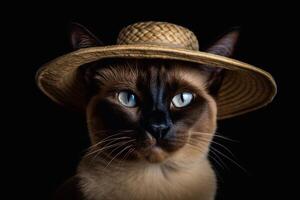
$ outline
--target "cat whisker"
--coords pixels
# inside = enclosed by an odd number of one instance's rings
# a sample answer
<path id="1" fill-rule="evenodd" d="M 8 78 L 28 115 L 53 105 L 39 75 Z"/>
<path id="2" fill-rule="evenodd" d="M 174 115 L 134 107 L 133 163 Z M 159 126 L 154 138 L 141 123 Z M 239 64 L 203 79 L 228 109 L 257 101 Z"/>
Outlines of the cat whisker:
<path id="1" fill-rule="evenodd" d="M 121 139 L 117 138 L 115 138 L 110 140 L 109 140 L 105 142 L 100 143 L 96 145 L 94 145 L 89 148 L 88 147 L 88 152 L 96 152 L 103 148 L 105 148 L 114 143 L 119 142 L 123 142 L 119 140 L 124 140 L 127 138 L 119 138 Z M 100 144 L 102 144 L 102 147 L 100 147 Z"/>
<path id="2" fill-rule="evenodd" d="M 217 164 L 222 168 L 224 168 L 224 165 L 226 168 L 226 165 L 224 164 L 219 156 L 213 152 L 214 154 L 217 158 L 213 157 L 212 155 L 208 154 L 208 157 L 213 159 L 216 163 Z M 187 142 L 186 144 L 190 146 L 192 148 L 200 152 L 201 153 L 205 153 L 202 151 L 204 150 L 200 148 L 191 143 Z M 177 140 L 173 140 L 172 142 L 175 141 L 173 142 L 177 142 Z"/>
<path id="3" fill-rule="evenodd" d="M 124 160 L 126 160 L 131 153 L 135 151 L 135 148 L 130 149 L 127 153 L 127 155 L 126 153 L 123 159 Z"/>
<path id="4" fill-rule="evenodd" d="M 223 169 L 224 169 L 224 164 L 221 164 L 221 160 L 218 156 L 218 159 L 214 157 L 210 154 L 208 154 L 208 157 L 212 159 L 213 159 L 214 162 Z M 217 155 L 215 154 L 214 154 L 215 156 Z"/>
<path id="5" fill-rule="evenodd" d="M 212 158 L 220 167 L 228 169 L 228 168 L 222 160 L 218 155 L 217 153 L 218 153 L 224 157 L 232 162 L 244 171 L 247 172 L 243 167 L 234 160 L 229 157 L 225 154 L 215 148 L 214 149 L 211 145 L 210 148 L 210 152 L 216 156 L 216 158 L 215 159 L 212 155 L 208 154 L 208 156 Z M 195 139 L 191 139 L 187 141 L 181 139 L 175 138 L 173 139 L 169 139 L 169 141 L 174 142 L 187 142 L 185 143 L 194 149 L 197 150 L 201 152 L 203 152 L 203 149 L 199 148 L 199 147 L 192 143 L 190 143 L 194 141 L 199 142 L 211 143 L 210 142 L 217 144 L 225 149 L 230 153 L 231 153 L 233 157 L 235 157 L 233 153 L 227 148 L 225 146 L 213 141 L 207 140 L 203 140 L 203 138 L 199 139 L 200 140 Z"/>
<path id="6" fill-rule="evenodd" d="M 112 150 L 107 156 L 110 157 L 112 153 L 113 153 L 118 149 L 124 145 L 134 141 L 136 140 L 134 139 L 130 140 L 127 141 L 123 143 L 125 144 L 122 144 L 118 147 Z"/>
<path id="7" fill-rule="evenodd" d="M 108 155 L 108 157 L 109 157 L 111 153 L 112 153 L 119 148 L 122 147 L 122 146 L 134 141 L 136 139 L 132 139 L 132 140 L 125 141 L 116 143 L 116 144 L 111 145 L 101 149 L 97 151 L 98 153 L 92 158 L 94 159 L 98 157 L 99 157 L 99 155 L 103 152 L 108 149 L 111 149 L 113 147 L 117 147 L 111 151 Z"/>
<path id="8" fill-rule="evenodd" d="M 209 143 L 215 144 L 221 147 L 227 151 L 227 152 L 231 154 L 231 156 L 235 157 L 235 156 L 231 150 L 224 145 L 221 144 L 221 143 L 211 140 L 209 140 L 205 138 L 198 138 L 197 141 L 199 140 L 200 142 L 201 140 Z M 195 141 L 197 140 L 195 139 L 194 139 Z"/>
<path id="9" fill-rule="evenodd" d="M 247 170 L 244 168 L 234 160 L 225 154 L 215 148 L 210 145 L 210 149 L 212 153 L 213 151 L 216 156 L 217 154 L 217 153 L 221 155 L 225 158 L 232 162 L 233 163 L 245 172 L 247 173 Z M 206 140 L 199 140 L 199 142 L 204 142 L 209 143 L 207 142 L 212 142 L 214 141 Z M 232 156 L 234 157 L 233 153 L 227 148 L 226 147 L 222 145 L 222 147 L 226 149 L 230 152 L 231 152 Z M 187 144 L 193 145 L 195 144 L 191 144 L 190 142 L 187 142 Z M 222 144 L 217 143 L 220 145 Z"/>
<path id="10" fill-rule="evenodd" d="M 213 151 L 209 151 L 216 156 L 216 160 L 215 158 L 214 161 L 220 161 L 216 163 L 220 163 L 218 164 L 221 168 L 225 169 L 224 168 L 228 169 L 228 168 L 223 161 L 218 155 L 218 154 Z M 211 154 L 207 154 L 211 157 L 212 159 L 212 155 Z"/>
<path id="11" fill-rule="evenodd" d="M 134 145 L 130 145 L 126 147 L 114 156 L 108 163 L 104 169 L 105 170 L 109 165 L 110 167 L 110 165 L 113 161 L 115 158 L 116 158 L 126 150 L 132 147 Z"/>
<path id="12" fill-rule="evenodd" d="M 102 148 L 94 150 L 96 151 L 91 151 L 91 152 L 85 155 L 88 157 L 96 153 L 101 152 L 108 149 L 119 145 L 125 142 L 123 141 L 122 141 L 109 145 L 108 143 L 107 145 L 102 147 Z"/>
<path id="13" fill-rule="evenodd" d="M 121 132 L 119 133 L 113 134 L 106 137 L 102 139 L 98 142 L 99 143 L 111 138 L 116 137 L 114 136 L 119 136 L 123 134 L 126 134 Z M 93 145 L 96 145 L 98 143 L 95 144 Z"/>
<path id="14" fill-rule="evenodd" d="M 198 150 L 203 153 L 202 149 L 203 151 L 203 149 L 199 148 L 199 147 L 193 144 L 188 141 L 187 141 L 180 139 L 175 138 L 173 139 L 169 139 L 170 144 L 171 143 L 180 142 L 185 142 L 185 144 L 189 145 L 193 148 L 197 150 Z"/>
<path id="15" fill-rule="evenodd" d="M 203 152 L 202 149 L 192 144 L 187 142 L 186 144 L 191 146 L 191 147 L 200 151 L 201 152 Z"/>
<path id="16" fill-rule="evenodd" d="M 214 155 L 216 158 L 215 158 L 210 154 L 208 152 L 208 157 L 212 158 L 220 167 L 224 169 L 224 166 L 227 170 L 228 169 L 224 162 L 222 160 L 215 152 L 211 151 Z M 191 146 L 193 148 L 197 150 L 198 150 L 198 151 L 203 153 L 202 149 L 197 146 L 194 146 L 196 145 L 189 142 L 186 143 Z"/>
<path id="17" fill-rule="evenodd" d="M 233 163 L 237 166 L 243 171 L 246 173 L 248 173 L 246 169 L 239 164 L 234 160 L 225 154 L 215 148 L 213 148 L 212 146 L 210 147 L 213 152 L 214 150 L 214 152 L 219 154 L 223 156 L 225 158 Z"/>
<path id="18" fill-rule="evenodd" d="M 128 136 L 132 135 L 125 132 L 119 132 L 108 136 L 104 138 L 99 138 L 101 141 L 100 142 L 105 140 L 111 138 L 118 136 L 123 136 L 121 135 Z M 96 134 L 95 132 L 94 134 Z"/>
<path id="19" fill-rule="evenodd" d="M 211 133 L 201 132 L 192 131 L 190 132 L 194 134 L 192 135 L 207 136 L 216 137 L 222 139 L 233 142 L 238 142 L 240 141 L 234 140 L 232 139 L 227 137 L 216 134 Z"/>
<path id="20" fill-rule="evenodd" d="M 120 161 L 120 167 L 122 167 L 124 163 L 123 161 L 125 161 L 129 156 L 133 151 L 134 153 L 135 148 L 132 148 L 127 151 L 127 152 Z"/>
<path id="21" fill-rule="evenodd" d="M 122 131 L 115 134 L 113 134 L 100 140 L 99 142 L 95 144 L 90 147 L 91 148 L 94 146 L 100 145 L 99 144 L 104 142 L 113 137 L 122 135 L 123 133 L 124 135 L 128 132 L 126 131 L 130 131 L 133 132 L 133 130 L 123 130 L 126 132 L 122 132 Z M 102 132 L 102 131 L 98 131 L 100 132 L 94 132 L 94 134 Z M 104 133 L 105 132 L 109 132 L 107 130 L 103 130 Z"/>
<path id="22" fill-rule="evenodd" d="M 104 151 L 105 150 L 113 147 L 119 144 L 119 143 L 123 143 L 121 142 L 108 146 L 102 147 L 104 148 L 97 149 L 86 154 L 85 157 L 88 157 L 100 151 Z"/>
<path id="23" fill-rule="evenodd" d="M 125 137 L 111 138 L 109 138 L 101 141 L 89 147 L 89 149 L 92 149 L 101 145 L 102 144 L 106 143 L 107 142 L 111 143 L 111 142 L 123 139 L 128 139 L 132 137 L 123 136 Z M 107 143 L 106 145 L 108 145 Z"/>
<path id="24" fill-rule="evenodd" d="M 111 129 L 108 129 L 104 130 L 100 130 L 93 133 L 109 132 L 132 132 L 135 130 L 129 129 L 123 129 L 115 130 Z"/>

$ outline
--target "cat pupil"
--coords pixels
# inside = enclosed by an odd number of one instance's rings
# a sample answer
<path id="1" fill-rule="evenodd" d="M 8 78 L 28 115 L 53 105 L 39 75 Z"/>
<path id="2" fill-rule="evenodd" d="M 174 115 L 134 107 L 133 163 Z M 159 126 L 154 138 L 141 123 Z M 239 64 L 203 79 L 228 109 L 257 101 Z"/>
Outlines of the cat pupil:
<path id="1" fill-rule="evenodd" d="M 134 96 L 131 94 L 127 94 L 127 101 L 130 102 L 130 99 Z"/>
<path id="2" fill-rule="evenodd" d="M 183 93 L 181 93 L 180 97 L 181 99 L 182 104 L 184 101 L 184 97 Z"/>
<path id="3" fill-rule="evenodd" d="M 133 94 L 129 94 L 128 97 L 128 102 L 133 101 L 135 101 L 135 96 Z"/>

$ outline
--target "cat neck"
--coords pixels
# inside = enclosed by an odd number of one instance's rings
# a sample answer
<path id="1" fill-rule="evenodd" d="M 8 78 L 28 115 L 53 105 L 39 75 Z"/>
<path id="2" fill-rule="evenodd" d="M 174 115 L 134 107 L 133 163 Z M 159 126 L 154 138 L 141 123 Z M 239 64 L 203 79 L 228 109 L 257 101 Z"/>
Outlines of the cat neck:
<path id="1" fill-rule="evenodd" d="M 215 191 L 215 176 L 212 170 L 209 161 L 205 158 L 198 159 L 188 164 L 184 163 L 176 163 L 172 161 L 168 161 L 158 164 L 152 164 L 145 162 L 140 162 L 125 164 L 121 167 L 116 165 L 107 166 L 107 165 L 91 163 L 86 160 L 82 161 L 78 169 L 78 174 L 82 191 L 89 200 L 104 199 L 124 199 L 125 196 L 132 200 L 143 199 L 166 199 L 193 199 L 201 197 L 201 199 L 213 199 Z M 187 192 L 186 188 L 189 188 Z"/>

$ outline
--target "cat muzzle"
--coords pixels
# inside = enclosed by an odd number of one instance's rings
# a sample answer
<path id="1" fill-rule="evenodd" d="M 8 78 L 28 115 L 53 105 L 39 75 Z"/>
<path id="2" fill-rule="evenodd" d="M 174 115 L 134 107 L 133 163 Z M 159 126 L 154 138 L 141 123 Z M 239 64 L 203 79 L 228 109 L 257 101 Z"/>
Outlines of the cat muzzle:
<path id="1" fill-rule="evenodd" d="M 157 140 L 165 138 L 165 135 L 166 137 L 168 130 L 169 132 L 170 127 L 169 125 L 162 123 L 160 124 L 150 124 L 147 129 L 148 129 L 147 131 Z"/>

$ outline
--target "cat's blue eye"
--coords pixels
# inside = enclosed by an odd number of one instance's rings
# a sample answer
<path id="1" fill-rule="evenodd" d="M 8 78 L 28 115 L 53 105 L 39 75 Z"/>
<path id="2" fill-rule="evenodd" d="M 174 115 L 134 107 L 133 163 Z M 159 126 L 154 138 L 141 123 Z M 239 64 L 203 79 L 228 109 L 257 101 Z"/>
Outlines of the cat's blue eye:
<path id="1" fill-rule="evenodd" d="M 180 108 L 188 106 L 192 101 L 194 97 L 192 93 L 186 92 L 182 92 L 184 93 L 177 94 L 177 95 L 173 97 L 172 102 L 172 103 L 175 107 Z"/>
<path id="2" fill-rule="evenodd" d="M 137 104 L 137 98 L 135 94 L 129 91 L 122 91 L 118 93 L 118 99 L 120 103 L 124 106 L 129 107 L 135 107 Z"/>

